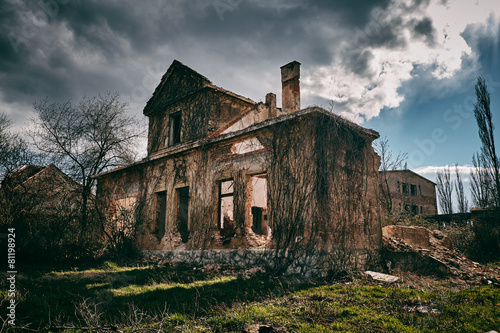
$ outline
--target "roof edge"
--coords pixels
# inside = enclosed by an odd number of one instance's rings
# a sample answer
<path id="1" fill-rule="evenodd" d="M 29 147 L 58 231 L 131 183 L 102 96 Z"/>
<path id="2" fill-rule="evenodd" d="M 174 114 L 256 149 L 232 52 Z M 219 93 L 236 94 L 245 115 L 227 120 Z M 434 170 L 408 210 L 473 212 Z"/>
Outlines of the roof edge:
<path id="1" fill-rule="evenodd" d="M 431 180 L 409 169 L 404 169 L 402 170 L 393 170 L 379 171 L 379 173 L 388 172 L 408 172 L 413 174 L 437 186 L 437 184 Z"/>
<path id="2" fill-rule="evenodd" d="M 300 117 L 315 113 L 325 115 L 334 118 L 339 119 L 349 126 L 351 126 L 360 132 L 374 139 L 379 137 L 379 133 L 371 129 L 366 129 L 342 117 L 317 106 L 313 106 L 290 114 L 283 115 L 263 121 L 237 131 L 224 134 L 214 137 L 208 137 L 195 141 L 189 142 L 171 147 L 167 147 L 139 161 L 94 175 L 92 177 L 97 179 L 108 174 L 124 170 L 131 167 L 155 161 L 165 157 L 181 153 L 203 146 L 214 144 L 223 141 L 228 140 L 251 133 L 255 131 Z"/>

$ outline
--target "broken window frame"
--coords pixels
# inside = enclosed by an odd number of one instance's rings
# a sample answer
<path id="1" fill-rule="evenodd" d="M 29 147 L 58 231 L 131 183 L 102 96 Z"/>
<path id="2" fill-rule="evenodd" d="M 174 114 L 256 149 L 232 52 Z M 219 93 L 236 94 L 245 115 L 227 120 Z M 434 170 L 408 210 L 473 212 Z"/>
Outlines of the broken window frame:
<path id="1" fill-rule="evenodd" d="M 233 214 L 234 212 L 234 179 L 232 178 L 226 178 L 228 179 L 223 179 L 218 181 L 219 194 L 218 207 L 218 219 L 217 224 L 218 230 L 222 231 L 224 228 L 222 221 L 223 216 L 222 207 L 223 198 L 232 197 L 233 199 Z M 225 183 L 226 182 L 232 182 L 232 185 L 229 186 L 230 192 L 224 193 L 223 192 L 223 183 Z M 234 214 L 233 216 L 233 222 L 234 220 Z"/>
<path id="2" fill-rule="evenodd" d="M 404 183 L 403 181 L 402 186 L 402 193 L 408 195 L 409 193 L 409 185 L 408 183 Z"/>
<path id="3" fill-rule="evenodd" d="M 265 207 L 255 206 L 250 205 L 250 208 L 251 224 L 250 224 L 252 232 L 258 235 L 268 236 L 270 231 L 268 223 L 267 204 L 268 199 L 267 196 L 268 185 L 267 176 L 267 172 L 262 172 L 248 175 L 247 182 L 253 182 L 253 178 L 259 178 L 265 180 Z M 258 228 L 256 228 L 255 221 L 254 211 L 258 211 L 253 208 L 259 208 L 262 214 L 261 217 L 260 224 Z M 254 188 L 252 183 L 252 191 L 247 198 L 250 203 L 255 200 L 254 193 Z"/>
<path id="4" fill-rule="evenodd" d="M 417 196 L 417 186 L 414 184 L 410 184 L 410 194 L 413 196 Z"/>
<path id="5" fill-rule="evenodd" d="M 169 116 L 169 146 L 173 146 L 177 144 L 181 143 L 181 139 L 182 117 L 182 113 L 183 112 L 179 111 L 174 113 Z"/>

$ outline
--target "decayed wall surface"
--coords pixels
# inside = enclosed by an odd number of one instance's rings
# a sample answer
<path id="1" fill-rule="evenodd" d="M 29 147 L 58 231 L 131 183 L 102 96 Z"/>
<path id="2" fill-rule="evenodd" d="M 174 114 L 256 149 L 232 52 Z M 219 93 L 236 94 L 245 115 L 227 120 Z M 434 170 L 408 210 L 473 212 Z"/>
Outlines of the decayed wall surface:
<path id="1" fill-rule="evenodd" d="M 375 137 L 363 134 L 340 118 L 322 113 L 318 113 L 298 119 L 293 124 L 275 128 L 269 175 L 269 211 L 274 238 L 273 242 L 279 248 L 334 249 L 375 249 L 381 241 L 380 216 L 380 208 L 378 194 L 378 176 L 379 158 L 372 149 L 371 142 Z"/>
<path id="2" fill-rule="evenodd" d="M 234 145 L 257 137 L 253 136 L 209 147 L 190 151 L 126 169 L 120 172 L 103 176 L 100 180 L 100 197 L 110 200 L 119 200 L 125 197 L 135 197 L 141 208 L 138 218 L 142 220 L 138 241 L 142 248 L 171 250 L 176 249 L 190 249 L 256 247 L 266 244 L 264 237 L 247 237 L 250 220 L 246 219 L 246 196 L 249 175 L 265 173 L 266 167 L 265 149 L 249 153 L 239 154 L 234 152 Z M 221 241 L 222 236 L 218 228 L 219 181 L 233 178 L 235 183 L 234 206 L 234 217 L 236 236 L 224 245 Z M 188 240 L 185 244 L 181 240 L 177 218 L 178 204 L 177 189 L 189 186 Z M 159 192 L 165 192 L 167 200 L 165 227 L 157 225 L 156 199 Z M 129 190 L 122 190 L 124 183 Z M 129 185 L 132 181 L 136 185 Z"/>
<path id="3" fill-rule="evenodd" d="M 182 122 L 181 141 L 185 142 L 198 140 L 208 136 L 219 129 L 222 125 L 227 123 L 242 113 L 246 113 L 255 108 L 254 106 L 246 102 L 226 96 L 222 93 L 214 91 L 210 89 L 205 89 L 195 93 L 186 98 L 168 105 L 167 107 L 160 109 L 149 115 L 148 148 L 148 155 L 153 154 L 169 146 L 169 116 L 177 112 L 181 112 Z"/>
<path id="4" fill-rule="evenodd" d="M 168 156 L 102 176 L 99 180 L 100 196 L 109 200 L 118 200 L 135 196 L 140 208 L 137 217 L 142 221 L 138 241 L 142 249 L 159 250 L 174 250 L 280 248 L 330 249 L 339 246 L 359 249 L 376 248 L 380 242 L 379 207 L 377 203 L 377 181 L 378 157 L 371 147 L 371 138 L 361 135 L 344 123 L 318 112 L 313 112 L 302 117 L 297 117 L 265 127 L 254 132 Z M 227 239 L 219 229 L 219 181 L 228 179 L 234 179 L 233 213 L 235 237 Z M 264 175 L 267 182 L 267 208 L 269 231 L 262 235 L 253 233 L 251 209 L 261 198 L 251 198 L 250 194 L 258 183 L 253 175 Z M 178 204 L 177 189 L 189 186 L 188 241 L 183 243 L 177 218 Z M 167 200 L 166 226 L 157 226 L 157 205 L 155 201 L 159 192 L 165 192 Z"/>

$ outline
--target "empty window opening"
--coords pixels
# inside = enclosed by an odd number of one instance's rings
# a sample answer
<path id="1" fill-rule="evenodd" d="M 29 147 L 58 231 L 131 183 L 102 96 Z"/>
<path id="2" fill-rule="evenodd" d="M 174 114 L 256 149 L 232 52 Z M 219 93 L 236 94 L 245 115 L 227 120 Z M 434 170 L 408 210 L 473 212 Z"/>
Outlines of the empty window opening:
<path id="1" fill-rule="evenodd" d="M 178 204 L 177 207 L 177 215 L 178 229 L 183 243 L 187 243 L 189 235 L 188 223 L 189 201 L 189 187 L 178 188 L 177 191 Z"/>
<path id="2" fill-rule="evenodd" d="M 220 232 L 222 236 L 227 236 L 235 233 L 235 227 L 233 214 L 234 208 L 233 202 L 234 194 L 234 180 L 230 179 L 230 180 L 221 181 L 219 185 L 220 185 L 219 215 L 219 226 Z"/>
<path id="3" fill-rule="evenodd" d="M 253 176 L 249 179 L 251 187 L 251 204 L 252 226 L 252 231 L 256 234 L 267 236 L 270 236 L 270 230 L 268 225 L 267 214 L 267 174 L 261 174 Z"/>
<path id="4" fill-rule="evenodd" d="M 169 145 L 171 146 L 181 142 L 181 137 L 181 112 L 177 112 L 169 116 L 169 125 L 170 129 L 169 136 Z"/>
<path id="5" fill-rule="evenodd" d="M 419 207 L 417 205 L 413 205 L 412 204 L 411 209 L 412 214 L 416 215 L 419 214 Z"/>
<path id="6" fill-rule="evenodd" d="M 402 183 L 402 190 L 403 194 L 409 194 L 409 187 L 408 185 L 410 184 L 406 183 Z"/>
<path id="7" fill-rule="evenodd" d="M 418 185 L 419 195 L 420 196 L 422 196 L 422 192 L 421 185 Z"/>
<path id="8" fill-rule="evenodd" d="M 401 192 L 400 181 L 397 181 L 397 192 L 401 193 L 399 192 Z"/>
<path id="9" fill-rule="evenodd" d="M 413 184 L 411 184 L 410 187 L 410 191 L 412 196 L 416 196 L 417 194 L 417 186 Z"/>
<path id="10" fill-rule="evenodd" d="M 166 219 L 166 191 L 162 191 L 164 192 L 157 192 L 156 195 L 156 225 L 155 232 L 158 236 L 161 239 L 164 235 L 165 231 Z"/>

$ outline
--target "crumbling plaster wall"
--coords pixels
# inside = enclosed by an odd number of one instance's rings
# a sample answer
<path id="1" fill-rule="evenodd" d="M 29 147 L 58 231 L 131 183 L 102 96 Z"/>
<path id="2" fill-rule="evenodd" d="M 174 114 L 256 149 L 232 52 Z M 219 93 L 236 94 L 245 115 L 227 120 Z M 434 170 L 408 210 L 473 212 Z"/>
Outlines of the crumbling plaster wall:
<path id="1" fill-rule="evenodd" d="M 380 157 L 373 151 L 372 142 L 376 137 L 356 128 L 342 119 L 323 116 L 317 117 L 316 128 L 318 163 L 318 190 L 321 194 L 319 199 L 320 205 L 319 212 L 327 217 L 328 225 L 327 231 L 331 234 L 327 238 L 327 248 L 345 247 L 346 249 L 371 250 L 378 248 L 381 244 L 381 215 L 379 199 L 378 172 L 380 164 Z M 326 183 L 326 191 L 320 190 L 325 188 Z"/>
<path id="2" fill-rule="evenodd" d="M 262 247 L 262 243 L 255 242 L 252 230 L 251 201 L 252 182 L 251 176 L 265 173 L 267 177 L 267 210 L 272 237 L 266 246 L 278 248 L 331 249 L 339 246 L 358 249 L 375 248 L 380 245 L 380 209 L 377 198 L 379 157 L 373 151 L 370 138 L 362 135 L 342 121 L 334 120 L 329 116 L 315 114 L 296 118 L 231 139 L 185 151 L 104 176 L 99 180 L 100 187 L 115 188 L 128 184 L 129 191 L 115 192 L 113 199 L 121 195 L 136 195 L 142 208 L 138 212 L 141 228 L 137 242 L 141 249 L 158 250 L 245 249 Z M 234 179 L 234 219 L 236 236 L 223 244 L 218 226 L 219 192 L 218 182 L 230 178 Z M 182 244 L 176 219 L 177 205 L 176 189 L 189 185 L 189 240 Z M 164 191 L 167 199 L 165 233 L 159 236 L 158 231 L 163 229 L 156 225 L 156 193 Z M 235 153 L 235 144 L 257 140 L 260 144 L 257 150 Z"/>
<path id="3" fill-rule="evenodd" d="M 381 243 L 380 208 L 378 196 L 378 170 L 381 160 L 370 145 L 374 138 L 363 134 L 339 118 L 318 114 L 313 114 L 277 128 L 274 133 L 273 148 L 268 176 L 269 184 L 269 210 L 274 246 L 280 248 L 327 249 L 340 248 L 361 250 L 378 248 Z"/>
<path id="4" fill-rule="evenodd" d="M 240 248 L 250 248 L 256 245 L 247 236 L 252 223 L 247 204 L 249 190 L 248 181 L 250 175 L 266 173 L 266 149 L 244 154 L 235 154 L 232 150 L 235 143 L 258 137 L 263 142 L 270 140 L 262 133 L 256 136 L 245 137 L 204 148 L 192 150 L 181 154 L 160 159 L 126 171 L 104 176 L 99 180 L 102 194 L 104 194 L 104 188 L 115 189 L 114 194 L 109 196 L 108 200 L 115 200 L 123 195 L 129 196 L 135 195 L 144 208 L 138 214 L 138 218 L 142 220 L 141 228 L 137 242 L 141 248 L 153 250 Z M 234 212 L 236 231 L 236 236 L 225 245 L 220 242 L 221 237 L 218 227 L 219 181 L 230 178 L 234 179 L 235 184 L 234 199 Z M 183 244 L 178 230 L 176 189 L 189 186 L 189 205 L 188 218 L 189 239 L 187 243 Z M 158 231 L 163 229 L 156 224 L 156 193 L 165 191 L 167 200 L 165 234 L 159 236 Z M 127 193 L 115 190 L 126 182 L 125 177 L 130 181 L 134 178 L 136 191 Z M 132 173 L 136 177 L 129 177 Z"/>

